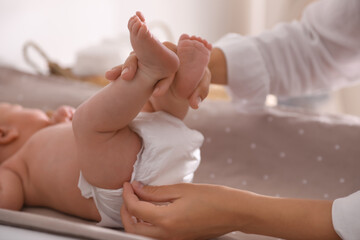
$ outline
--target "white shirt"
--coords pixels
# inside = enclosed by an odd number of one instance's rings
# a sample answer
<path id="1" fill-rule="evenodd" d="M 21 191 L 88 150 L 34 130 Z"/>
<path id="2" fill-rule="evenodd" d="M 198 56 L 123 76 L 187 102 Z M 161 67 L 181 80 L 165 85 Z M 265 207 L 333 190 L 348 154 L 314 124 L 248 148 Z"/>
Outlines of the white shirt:
<path id="1" fill-rule="evenodd" d="M 228 83 L 233 100 L 235 101 L 239 111 L 248 112 L 262 110 L 267 94 L 273 94 L 279 97 L 297 96 L 322 91 L 326 91 L 359 82 L 360 78 L 360 0 L 322 0 L 309 5 L 306 9 L 300 22 L 295 21 L 291 23 L 279 24 L 273 29 L 255 37 L 246 37 L 236 34 L 228 34 L 214 45 L 221 48 L 226 57 L 228 74 Z M 347 197 L 335 200 L 333 204 L 332 214 L 334 227 L 339 236 L 346 240 L 355 239 L 360 240 L 360 191 Z"/>

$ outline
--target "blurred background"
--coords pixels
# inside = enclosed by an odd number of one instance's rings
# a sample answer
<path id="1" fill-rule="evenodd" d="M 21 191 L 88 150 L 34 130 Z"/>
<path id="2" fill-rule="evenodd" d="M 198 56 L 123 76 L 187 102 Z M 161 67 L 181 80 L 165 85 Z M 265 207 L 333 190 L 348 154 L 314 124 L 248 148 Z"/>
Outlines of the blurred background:
<path id="1" fill-rule="evenodd" d="M 115 0 L 0 0 L 0 65 L 12 67 L 25 72 L 47 74 L 48 68 L 44 57 L 31 47 L 24 50 L 25 44 L 30 41 L 41 49 L 49 59 L 64 67 L 69 67 L 76 75 L 101 75 L 109 68 L 124 61 L 131 49 L 128 38 L 127 23 L 128 19 L 138 10 L 143 12 L 152 30 L 162 41 L 167 40 L 175 42 L 178 37 L 183 33 L 198 35 L 213 43 L 227 33 L 234 32 L 246 35 L 255 35 L 274 26 L 278 22 L 290 21 L 300 18 L 303 9 L 312 0 L 274 0 L 270 1 L 262 0 L 150 0 L 135 0 L 131 1 Z M 269 97 L 268 105 L 280 104 L 303 107 L 313 110 L 325 112 L 351 114 L 360 116 L 360 87 L 356 86 L 328 94 L 278 101 L 273 97 Z M 29 65 L 24 59 L 24 52 L 28 57 L 33 66 Z M 222 91 L 221 87 L 213 87 L 214 91 Z M 221 98 L 227 99 L 225 95 L 220 94 Z"/>

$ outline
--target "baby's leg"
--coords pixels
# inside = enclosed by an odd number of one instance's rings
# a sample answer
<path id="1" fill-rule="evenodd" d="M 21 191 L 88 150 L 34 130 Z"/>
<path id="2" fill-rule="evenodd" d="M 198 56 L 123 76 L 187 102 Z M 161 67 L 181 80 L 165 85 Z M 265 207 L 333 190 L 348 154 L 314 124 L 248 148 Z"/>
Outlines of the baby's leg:
<path id="1" fill-rule="evenodd" d="M 190 97 L 193 92 L 203 76 L 208 63 L 210 58 L 211 45 L 207 41 L 195 36 L 190 37 L 184 33 L 180 38 L 178 43 L 177 54 L 180 60 L 180 65 L 174 81 L 175 87 L 175 92 L 179 97 L 186 98 Z"/>
<path id="2" fill-rule="evenodd" d="M 178 68 L 179 64 L 179 60 L 176 54 L 165 46 L 150 33 L 141 14 L 142 13 L 137 12 L 137 15 L 133 16 L 129 21 L 128 27 L 130 32 L 130 38 L 132 46 L 135 52 L 138 59 L 138 71 L 144 73 L 152 79 L 159 80 L 170 77 L 173 77 Z"/>
<path id="3" fill-rule="evenodd" d="M 131 43 L 138 59 L 138 68 L 133 81 L 126 81 L 121 78 L 108 85 L 95 95 L 89 99 L 78 108 L 73 119 L 73 129 L 78 149 L 78 158 L 83 175 L 88 182 L 93 185 L 102 188 L 115 189 L 121 187 L 124 181 L 129 181 L 131 177 L 131 173 L 138 153 L 141 148 L 141 140 L 137 134 L 131 130 L 128 124 L 137 116 L 141 109 L 149 99 L 157 82 L 162 79 L 173 78 L 179 66 L 179 60 L 176 54 L 167 48 L 151 35 L 140 13 L 131 18 L 128 25 Z"/>

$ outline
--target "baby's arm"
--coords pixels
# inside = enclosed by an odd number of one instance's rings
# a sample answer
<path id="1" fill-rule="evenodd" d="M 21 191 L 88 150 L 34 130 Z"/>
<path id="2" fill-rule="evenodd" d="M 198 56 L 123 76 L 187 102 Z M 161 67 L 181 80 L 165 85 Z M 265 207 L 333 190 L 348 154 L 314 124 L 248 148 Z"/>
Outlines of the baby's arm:
<path id="1" fill-rule="evenodd" d="M 22 182 L 18 175 L 14 172 L 8 168 L 1 166 L 0 169 L 0 208 L 3 208 L 13 210 L 20 210 L 22 207 L 24 203 L 24 197 L 22 185 Z"/>
<path id="2" fill-rule="evenodd" d="M 52 124 L 56 124 L 60 123 L 71 122 L 74 114 L 75 113 L 75 109 L 73 107 L 64 105 L 65 106 L 60 106 L 60 107 L 56 109 L 56 111 L 52 114 L 51 119 L 50 118 Z"/>

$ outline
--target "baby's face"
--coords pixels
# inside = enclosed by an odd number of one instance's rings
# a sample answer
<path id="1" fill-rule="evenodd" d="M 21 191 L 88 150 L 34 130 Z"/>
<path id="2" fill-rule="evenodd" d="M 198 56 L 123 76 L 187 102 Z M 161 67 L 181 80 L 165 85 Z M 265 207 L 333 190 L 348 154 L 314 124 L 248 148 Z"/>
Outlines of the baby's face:
<path id="1" fill-rule="evenodd" d="M 24 108 L 19 105 L 4 103 L 0 103 L 0 127 L 10 127 L 15 128 L 19 134 L 18 139 L 10 144 L 5 145 L 7 146 L 1 146 L 4 147 L 15 149 L 10 152 L 16 152 L 26 141 L 33 134 L 41 129 L 50 125 L 49 117 L 42 111 L 38 109 L 34 109 Z M 11 146 L 15 144 L 17 146 Z"/>

